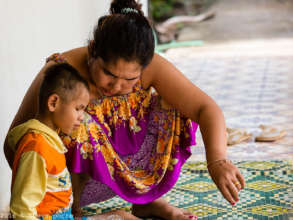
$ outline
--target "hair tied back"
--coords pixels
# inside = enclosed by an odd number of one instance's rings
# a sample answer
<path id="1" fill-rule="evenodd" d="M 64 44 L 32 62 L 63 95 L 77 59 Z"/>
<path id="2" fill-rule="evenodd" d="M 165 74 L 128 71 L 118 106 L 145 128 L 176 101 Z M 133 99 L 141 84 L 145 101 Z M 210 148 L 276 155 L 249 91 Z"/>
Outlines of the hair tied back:
<path id="1" fill-rule="evenodd" d="M 133 8 L 122 8 L 121 11 L 122 14 L 135 13 L 139 14 L 137 13 L 139 13 L 138 10 L 137 10 Z"/>

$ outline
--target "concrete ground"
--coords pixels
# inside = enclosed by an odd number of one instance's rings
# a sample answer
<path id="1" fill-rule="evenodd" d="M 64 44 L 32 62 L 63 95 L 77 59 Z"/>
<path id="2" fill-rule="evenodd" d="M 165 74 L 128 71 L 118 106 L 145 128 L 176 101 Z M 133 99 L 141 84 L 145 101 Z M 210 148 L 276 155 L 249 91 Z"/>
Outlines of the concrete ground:
<path id="1" fill-rule="evenodd" d="M 244 0 L 217 0 L 208 10 L 215 12 L 215 17 L 209 20 L 184 27 L 180 32 L 178 40 L 180 41 L 193 40 L 202 40 L 208 44 L 226 41 L 264 39 L 287 38 L 293 38 L 293 1 L 291 0 Z"/>

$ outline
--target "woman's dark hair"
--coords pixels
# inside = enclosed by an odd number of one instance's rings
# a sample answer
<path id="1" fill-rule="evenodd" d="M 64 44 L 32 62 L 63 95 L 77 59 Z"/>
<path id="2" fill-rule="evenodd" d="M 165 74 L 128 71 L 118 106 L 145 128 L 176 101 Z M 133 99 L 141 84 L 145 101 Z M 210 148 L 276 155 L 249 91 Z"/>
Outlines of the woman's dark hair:
<path id="1" fill-rule="evenodd" d="M 155 46 L 152 28 L 148 20 L 144 15 L 141 9 L 141 5 L 134 0 L 113 0 L 110 9 L 110 15 L 104 16 L 99 19 L 98 24 L 95 28 L 94 33 L 94 39 L 89 42 L 88 50 L 90 58 L 102 58 L 104 62 L 116 62 L 120 57 L 127 61 L 136 61 L 143 67 L 147 66 L 150 62 L 154 54 L 154 46 Z"/>
<path id="2" fill-rule="evenodd" d="M 73 97 L 74 91 L 78 83 L 82 83 L 88 91 L 89 90 L 89 86 L 87 82 L 79 73 L 76 69 L 69 64 L 65 63 L 60 64 L 56 64 L 47 68 L 44 74 L 45 75 L 39 91 L 39 112 L 43 113 L 47 110 L 47 106 L 48 98 L 53 94 L 58 94 L 63 101 L 70 101 Z"/>

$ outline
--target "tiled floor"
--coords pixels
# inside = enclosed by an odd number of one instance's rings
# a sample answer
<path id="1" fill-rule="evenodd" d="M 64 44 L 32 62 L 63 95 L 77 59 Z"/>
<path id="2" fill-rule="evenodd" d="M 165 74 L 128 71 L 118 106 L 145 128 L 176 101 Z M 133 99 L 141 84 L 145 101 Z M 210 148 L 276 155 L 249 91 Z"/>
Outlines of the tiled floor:
<path id="1" fill-rule="evenodd" d="M 214 99 L 223 110 L 226 120 L 227 126 L 233 128 L 243 128 L 253 133 L 254 137 L 260 132 L 259 125 L 262 124 L 271 125 L 286 129 L 288 135 L 281 140 L 273 143 L 256 143 L 253 138 L 249 141 L 228 148 L 228 157 L 233 160 L 262 160 L 285 159 L 293 159 L 293 47 L 293 39 L 276 41 L 237 42 L 230 45 L 195 47 L 172 49 L 166 52 L 165 56 L 173 63 L 194 83 Z M 198 135 L 198 146 L 193 148 L 193 155 L 190 159 L 190 161 L 204 160 L 204 148 L 199 132 Z"/>

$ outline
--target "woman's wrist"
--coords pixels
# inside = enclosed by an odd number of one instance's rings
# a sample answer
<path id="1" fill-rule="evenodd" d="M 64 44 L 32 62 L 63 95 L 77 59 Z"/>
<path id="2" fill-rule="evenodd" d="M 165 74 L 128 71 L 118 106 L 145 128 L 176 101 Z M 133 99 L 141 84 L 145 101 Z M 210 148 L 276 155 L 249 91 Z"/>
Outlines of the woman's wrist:
<path id="1" fill-rule="evenodd" d="M 212 160 L 214 161 L 207 162 L 207 168 L 209 168 L 215 165 L 221 165 L 225 163 L 232 163 L 232 161 L 226 158 L 221 158 L 223 159 Z"/>

